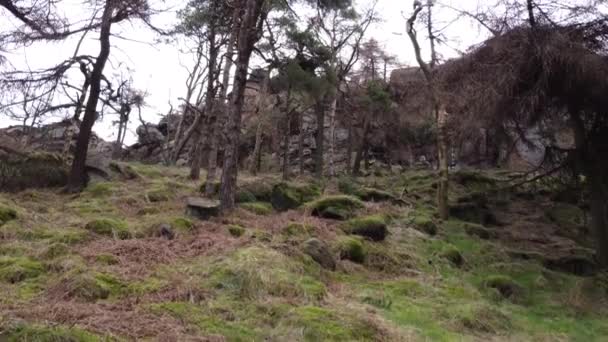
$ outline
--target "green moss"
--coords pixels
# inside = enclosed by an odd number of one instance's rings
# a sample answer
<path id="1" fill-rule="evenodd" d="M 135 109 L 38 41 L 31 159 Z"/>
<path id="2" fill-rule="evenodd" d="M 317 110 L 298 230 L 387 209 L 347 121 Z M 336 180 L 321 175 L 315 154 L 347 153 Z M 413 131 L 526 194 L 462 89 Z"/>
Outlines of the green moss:
<path id="1" fill-rule="evenodd" d="M 100 254 L 95 256 L 95 260 L 99 263 L 105 265 L 115 265 L 119 263 L 119 261 L 114 255 L 108 254 Z"/>
<path id="2" fill-rule="evenodd" d="M 0 281 L 11 283 L 15 283 L 23 281 L 30 278 L 34 278 L 44 273 L 45 270 L 43 265 L 39 262 L 25 257 L 16 257 L 2 256 L 0 259 Z"/>
<path id="3" fill-rule="evenodd" d="M 312 215 L 326 218 L 343 220 L 352 218 L 357 209 L 364 207 L 363 203 L 357 199 L 351 196 L 339 195 L 337 196 L 330 196 L 321 198 L 312 202 L 307 205 L 312 211 Z"/>
<path id="4" fill-rule="evenodd" d="M 349 234 L 361 236 L 376 241 L 382 241 L 387 237 L 388 233 L 386 218 L 381 215 L 374 215 L 352 219 L 342 225 L 342 229 Z"/>
<path id="5" fill-rule="evenodd" d="M 348 311 L 338 311 L 327 308 L 323 308 L 314 306 L 302 306 L 295 309 L 288 314 L 285 322 L 278 328 L 285 330 L 296 330 L 300 331 L 304 341 L 372 341 L 382 339 L 379 330 L 370 321 L 363 319 Z"/>
<path id="6" fill-rule="evenodd" d="M 131 238 L 131 234 L 128 229 L 126 223 L 116 220 L 103 218 L 105 219 L 98 219 L 91 221 L 86 224 L 85 229 L 94 233 L 101 235 L 118 238 L 119 239 L 127 239 Z"/>
<path id="7" fill-rule="evenodd" d="M 109 196 L 113 194 L 115 190 L 115 184 L 110 182 L 100 182 L 89 185 L 85 190 L 85 192 L 93 197 L 104 197 Z"/>
<path id="8" fill-rule="evenodd" d="M 270 203 L 262 202 L 250 202 L 246 203 L 242 203 L 238 206 L 257 215 L 269 215 L 273 212 L 272 206 Z"/>
<path id="9" fill-rule="evenodd" d="M 238 225 L 229 225 L 228 228 L 229 233 L 234 237 L 240 237 L 244 235 L 245 231 L 246 230 L 242 227 Z"/>
<path id="10" fill-rule="evenodd" d="M 211 286 L 220 291 L 227 291 L 241 298 L 251 299 L 269 296 L 292 298 L 306 298 L 310 300 L 318 300 L 324 298 L 326 291 L 325 286 L 315 278 L 321 270 L 317 267 L 309 266 L 291 259 L 285 255 L 274 250 L 257 247 L 250 247 L 236 252 L 228 258 L 215 263 L 211 268 L 208 280 Z"/>
<path id="11" fill-rule="evenodd" d="M 17 213 L 14 209 L 6 207 L 0 205 L 0 226 L 9 221 L 14 220 L 17 218 Z"/>
<path id="12" fill-rule="evenodd" d="M 58 326 L 50 327 L 38 325 L 30 325 L 20 324 L 19 326 L 13 327 L 2 333 L 0 333 L 0 337 L 3 341 L 12 342 L 28 341 L 37 342 L 91 342 L 112 341 L 115 339 L 105 338 L 101 337 L 80 329 L 72 327 L 62 327 Z"/>
<path id="13" fill-rule="evenodd" d="M 453 264 L 454 265 L 459 267 L 463 265 L 464 263 L 464 259 L 462 255 L 458 249 L 455 246 L 451 245 L 446 245 L 440 253 L 439 256 L 447 260 Z"/>
<path id="14" fill-rule="evenodd" d="M 366 258 L 366 251 L 364 247 L 363 243 L 360 239 L 349 237 L 344 237 L 339 239 L 337 243 L 337 248 L 341 259 L 346 259 L 358 263 L 363 263 Z"/>
<path id="15" fill-rule="evenodd" d="M 279 183 L 273 187 L 271 198 L 272 207 L 280 211 L 285 211 L 291 209 L 295 209 L 302 205 L 303 203 L 311 201 L 316 197 L 320 196 L 321 192 L 317 186 L 313 184 L 303 185 L 287 183 Z"/>
<path id="16" fill-rule="evenodd" d="M 171 226 L 178 231 L 189 232 L 193 231 L 195 227 L 194 223 L 190 220 L 186 218 L 180 217 L 181 218 L 177 218 L 172 221 Z"/>

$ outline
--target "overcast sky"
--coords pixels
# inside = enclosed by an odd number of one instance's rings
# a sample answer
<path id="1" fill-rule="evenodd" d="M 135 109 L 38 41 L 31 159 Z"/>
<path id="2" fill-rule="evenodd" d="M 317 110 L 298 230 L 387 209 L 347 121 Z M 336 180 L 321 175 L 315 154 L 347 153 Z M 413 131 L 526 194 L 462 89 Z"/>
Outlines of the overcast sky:
<path id="1" fill-rule="evenodd" d="M 157 35 L 140 23 L 133 22 L 114 26 L 112 33 L 123 38 L 113 38 L 111 56 L 105 74 L 112 76 L 115 70 L 129 68 L 135 88 L 143 90 L 149 94 L 146 100 L 147 105 L 142 112 L 145 121 L 156 122 L 160 119 L 159 113 L 167 113 L 170 101 L 176 108 L 185 92 L 185 81 L 187 74 L 184 66 L 191 64 L 191 56 L 181 53 L 179 45 L 159 43 Z M 403 15 L 411 15 L 413 1 L 379 0 L 377 10 L 383 21 L 371 27 L 367 37 L 376 39 L 388 52 L 397 56 L 401 65 L 411 65 L 415 62 L 411 45 L 405 33 L 405 20 Z M 28 66 L 32 69 L 50 67 L 72 55 L 79 37 L 75 37 L 64 42 L 48 44 L 38 44 L 10 51 L 4 55 L 14 67 L 21 68 Z M 458 56 L 459 52 L 483 40 L 488 34 L 472 23 L 462 20 L 455 23 L 451 23 L 457 15 L 452 11 L 444 9 L 436 14 L 435 22 L 437 27 L 443 27 L 449 24 L 447 44 L 440 47 L 441 54 L 445 58 Z M 152 0 L 153 6 L 172 9 L 153 18 L 153 23 L 160 27 L 167 27 L 176 22 L 176 11 L 186 2 L 176 0 L 164 1 Z M 111 123 L 115 116 L 110 115 L 101 122 L 97 122 L 94 129 L 104 139 L 113 139 L 114 130 Z M 80 52 L 97 56 L 99 47 L 97 33 L 88 35 Z M 70 16 L 86 10 L 80 0 L 63 0 L 71 5 L 63 7 Z M 459 8 L 476 7 L 475 0 L 444 0 L 442 3 Z M 9 28 L 16 23 L 8 14 L 0 9 L 0 30 Z M 134 130 L 139 124 L 136 115 L 132 115 L 130 130 L 126 140 L 127 145 L 136 141 Z M 0 127 L 16 124 L 0 115 Z M 357 7 L 364 8 L 369 7 L 369 0 L 357 0 Z M 423 50 L 429 46 L 423 43 Z M 419 35 L 424 38 L 422 31 Z"/>

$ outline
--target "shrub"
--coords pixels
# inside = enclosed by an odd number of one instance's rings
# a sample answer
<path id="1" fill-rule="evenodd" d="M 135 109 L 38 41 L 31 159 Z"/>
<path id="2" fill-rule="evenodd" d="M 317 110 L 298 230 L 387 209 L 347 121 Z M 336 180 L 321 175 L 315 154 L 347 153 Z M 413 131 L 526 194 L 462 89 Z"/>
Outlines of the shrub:
<path id="1" fill-rule="evenodd" d="M 256 202 L 257 200 L 256 196 L 251 192 L 247 190 L 243 189 L 238 189 L 235 195 L 235 202 L 237 203 L 241 203 Z"/>

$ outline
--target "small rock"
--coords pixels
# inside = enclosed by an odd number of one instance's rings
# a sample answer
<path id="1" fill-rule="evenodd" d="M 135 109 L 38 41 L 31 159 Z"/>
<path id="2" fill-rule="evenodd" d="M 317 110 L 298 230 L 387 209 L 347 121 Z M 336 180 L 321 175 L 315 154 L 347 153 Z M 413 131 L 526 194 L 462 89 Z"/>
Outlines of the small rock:
<path id="1" fill-rule="evenodd" d="M 186 212 L 187 214 L 202 220 L 208 220 L 210 217 L 219 216 L 220 212 L 220 202 L 216 200 L 208 199 L 197 197 L 188 197 L 187 200 Z"/>
<path id="2" fill-rule="evenodd" d="M 168 240 L 173 240 L 175 236 L 175 234 L 171 226 L 171 225 L 164 223 L 165 224 L 161 224 L 159 227 L 158 233 L 160 237 L 166 238 Z"/>
<path id="3" fill-rule="evenodd" d="M 336 269 L 336 263 L 328 247 L 323 242 L 316 238 L 312 238 L 303 243 L 303 252 L 308 255 L 316 262 L 324 268 L 332 271 Z"/>

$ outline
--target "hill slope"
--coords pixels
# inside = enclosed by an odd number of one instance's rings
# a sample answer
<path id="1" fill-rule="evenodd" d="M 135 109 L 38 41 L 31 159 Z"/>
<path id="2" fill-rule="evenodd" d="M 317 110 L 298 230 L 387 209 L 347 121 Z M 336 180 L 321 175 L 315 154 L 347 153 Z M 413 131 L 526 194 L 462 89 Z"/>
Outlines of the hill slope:
<path id="1" fill-rule="evenodd" d="M 556 340 L 599 341 L 608 338 L 608 319 L 606 315 L 607 280 L 600 275 L 592 276 L 593 266 L 583 230 L 584 214 L 574 205 L 549 201 L 549 195 L 537 191 L 491 192 L 497 185 L 496 174 L 455 174 L 451 197 L 454 221 L 438 222 L 432 206 L 434 176 L 426 172 L 412 172 L 397 176 L 373 177 L 360 181 L 344 179 L 329 184 L 297 183 L 282 184 L 272 175 L 242 178 L 239 209 L 228 216 L 201 222 L 183 214 L 186 197 L 196 195 L 200 186 L 187 180 L 187 170 L 127 164 L 115 181 L 90 185 L 80 196 L 64 195 L 52 190 L 0 194 L 0 341 L 95 341 L 100 340 L 227 341 L 488 341 Z"/>

